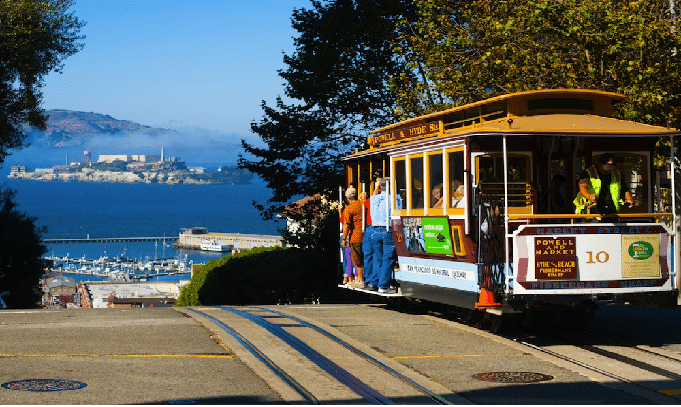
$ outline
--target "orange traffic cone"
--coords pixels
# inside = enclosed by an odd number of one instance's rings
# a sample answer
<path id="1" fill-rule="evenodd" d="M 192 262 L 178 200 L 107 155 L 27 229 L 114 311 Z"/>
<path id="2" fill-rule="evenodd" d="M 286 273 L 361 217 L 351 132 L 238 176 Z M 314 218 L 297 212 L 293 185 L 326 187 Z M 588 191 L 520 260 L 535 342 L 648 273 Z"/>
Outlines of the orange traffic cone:
<path id="1" fill-rule="evenodd" d="M 476 303 L 475 306 L 476 309 L 488 309 L 497 308 L 501 307 L 501 304 L 495 302 L 494 293 L 485 289 L 486 288 L 481 288 L 481 290 L 479 298 L 479 302 Z"/>

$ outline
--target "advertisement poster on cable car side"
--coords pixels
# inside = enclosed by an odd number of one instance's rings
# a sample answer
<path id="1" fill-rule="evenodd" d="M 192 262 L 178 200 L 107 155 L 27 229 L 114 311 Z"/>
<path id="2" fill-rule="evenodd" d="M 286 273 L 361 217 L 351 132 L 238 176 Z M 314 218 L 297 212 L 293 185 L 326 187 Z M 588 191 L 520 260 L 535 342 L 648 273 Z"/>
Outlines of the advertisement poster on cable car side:
<path id="1" fill-rule="evenodd" d="M 408 251 L 435 254 L 453 255 L 452 243 L 449 228 L 448 218 L 444 217 L 403 217 L 402 223 L 406 247 Z"/>

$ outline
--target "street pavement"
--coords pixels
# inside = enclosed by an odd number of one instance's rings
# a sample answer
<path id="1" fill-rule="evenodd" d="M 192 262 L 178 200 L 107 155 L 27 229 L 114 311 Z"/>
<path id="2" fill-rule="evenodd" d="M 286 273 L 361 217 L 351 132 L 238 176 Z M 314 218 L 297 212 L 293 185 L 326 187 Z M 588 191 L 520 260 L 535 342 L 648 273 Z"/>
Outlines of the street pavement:
<path id="1" fill-rule="evenodd" d="M 145 308 L 141 309 L 81 309 L 0 311 L 0 382 L 4 384 L 22 380 L 39 379 L 65 380 L 85 383 L 86 387 L 73 390 L 31 392 L 0 387 L 0 404 L 157 404 L 180 403 L 215 404 L 281 404 L 281 398 L 227 349 L 221 346 L 202 325 L 171 308 Z"/>
<path id="2" fill-rule="evenodd" d="M 189 312 L 170 308 L 147 308 L 141 309 L 0 310 L 0 403 L 6 404 L 286 404 L 279 391 L 256 374 L 229 346 L 225 334 L 203 324 Z M 645 401 L 615 388 L 596 383 L 567 366 L 511 341 L 452 321 L 427 315 L 400 313 L 377 304 L 339 305 L 271 306 L 267 307 L 304 318 L 327 330 L 341 333 L 359 347 L 369 348 L 448 390 L 450 403 L 461 404 L 648 404 Z M 475 375 L 499 372 L 535 373 L 552 376 L 550 381 L 526 384 L 480 381 Z M 32 391 L 45 383 L 28 380 L 44 379 L 60 391 Z M 617 324 L 622 322 L 617 312 L 608 311 L 602 317 Z M 60 390 L 71 385 L 79 388 Z M 679 339 L 670 341 L 678 347 Z"/>

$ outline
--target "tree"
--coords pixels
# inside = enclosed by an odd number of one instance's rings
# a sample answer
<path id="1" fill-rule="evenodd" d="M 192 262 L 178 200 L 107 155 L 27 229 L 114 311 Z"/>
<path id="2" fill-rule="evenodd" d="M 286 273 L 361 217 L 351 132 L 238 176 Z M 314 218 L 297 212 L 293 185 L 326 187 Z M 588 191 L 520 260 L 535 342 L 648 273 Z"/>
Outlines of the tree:
<path id="1" fill-rule="evenodd" d="M 54 70 L 59 72 L 65 58 L 79 51 L 83 47 L 78 41 L 84 37 L 77 35 L 85 24 L 68 12 L 72 3 L 68 0 L 2 0 L 0 4 L 0 164 L 11 150 L 22 147 L 25 136 L 22 129 L 24 123 L 44 131 L 48 118 L 40 107 L 42 96 L 41 88 L 45 75 Z"/>
<path id="2" fill-rule="evenodd" d="M 414 20 L 404 19 L 400 29 L 400 45 L 396 50 L 409 65 L 409 70 L 393 80 L 393 88 L 398 95 L 399 111 L 404 118 L 507 93 L 541 88 L 588 88 L 623 93 L 631 97 L 631 103 L 621 106 L 617 114 L 623 118 L 666 126 L 668 119 L 680 123 L 679 111 L 681 88 L 680 61 L 674 50 L 679 48 L 680 38 L 674 27 L 675 19 L 670 12 L 668 2 L 661 0 L 532 0 L 416 0 L 419 16 Z"/>
<path id="3" fill-rule="evenodd" d="M 406 69 L 392 51 L 393 42 L 397 37 L 396 27 L 401 18 L 413 15 L 412 0 L 332 0 L 327 2 L 312 1 L 312 9 L 298 9 L 293 12 L 292 25 L 300 34 L 294 41 L 296 48 L 295 54 L 283 56 L 287 68 L 278 73 L 285 81 L 285 95 L 293 101 L 287 104 L 280 96 L 273 108 L 262 102 L 264 117 L 260 122 L 251 124 L 251 130 L 260 137 L 266 146 L 262 148 L 242 141 L 245 152 L 239 159 L 239 166 L 256 174 L 265 181 L 273 194 L 266 202 L 254 203 L 265 218 L 271 218 L 295 197 L 329 193 L 342 183 L 342 166 L 339 159 L 364 142 L 370 130 L 395 121 L 395 98 L 388 85 L 389 78 Z"/>
<path id="4" fill-rule="evenodd" d="M 41 292 L 39 286 L 40 279 L 45 270 L 46 264 L 42 256 L 46 253 L 47 249 L 40 238 L 46 229 L 36 227 L 34 218 L 20 212 L 14 200 L 16 192 L 10 189 L 0 190 L 0 291 L 10 291 L 10 295 L 4 299 L 8 308 L 32 308 L 39 305 L 41 297 Z"/>
<path id="5" fill-rule="evenodd" d="M 337 249 L 339 242 L 339 219 L 338 206 L 319 194 L 316 194 L 285 206 L 281 212 L 281 216 L 295 225 L 284 230 L 282 234 L 284 241 L 293 246 L 305 249 L 316 249 L 327 254 L 330 259 L 336 259 L 338 254 Z"/>

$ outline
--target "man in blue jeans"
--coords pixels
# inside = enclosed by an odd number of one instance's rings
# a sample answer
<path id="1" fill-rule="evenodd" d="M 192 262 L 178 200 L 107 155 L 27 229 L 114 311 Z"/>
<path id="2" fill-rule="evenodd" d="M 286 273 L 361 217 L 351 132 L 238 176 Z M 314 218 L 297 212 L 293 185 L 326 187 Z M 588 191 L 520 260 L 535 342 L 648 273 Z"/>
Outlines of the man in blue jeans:
<path id="1" fill-rule="evenodd" d="M 387 193 L 390 180 L 388 177 L 382 179 L 379 185 L 380 193 L 372 196 L 370 202 L 370 210 L 372 218 L 372 229 L 371 240 L 374 257 L 374 265 L 372 274 L 377 275 L 377 282 L 371 281 L 367 284 L 377 284 L 379 293 L 386 294 L 394 293 L 397 291 L 389 286 L 392 279 L 394 264 L 397 258 L 394 243 L 392 232 L 392 228 L 385 228 L 389 226 L 390 216 L 390 195 Z"/>
<path id="2" fill-rule="evenodd" d="M 366 198 L 366 193 L 362 193 L 360 197 L 365 207 L 365 221 L 366 227 L 364 233 L 362 245 L 362 249 L 364 256 L 364 273 L 365 283 L 364 288 L 371 291 L 377 291 L 378 278 L 373 266 L 374 258 L 373 249 L 371 239 L 374 230 L 371 225 L 372 223 L 370 212 L 370 199 Z M 377 187 L 374 192 L 375 195 L 379 192 Z"/>
<path id="3" fill-rule="evenodd" d="M 365 284 L 364 288 L 371 291 L 377 291 L 378 287 L 378 275 L 374 267 L 375 264 L 372 237 L 374 233 L 374 229 L 370 224 L 366 228 L 363 239 L 362 248 L 364 255 L 364 264 L 365 266 L 364 270 Z"/>

